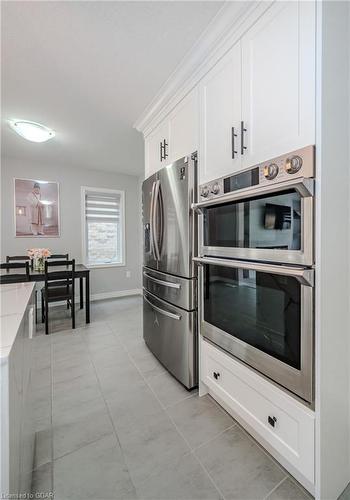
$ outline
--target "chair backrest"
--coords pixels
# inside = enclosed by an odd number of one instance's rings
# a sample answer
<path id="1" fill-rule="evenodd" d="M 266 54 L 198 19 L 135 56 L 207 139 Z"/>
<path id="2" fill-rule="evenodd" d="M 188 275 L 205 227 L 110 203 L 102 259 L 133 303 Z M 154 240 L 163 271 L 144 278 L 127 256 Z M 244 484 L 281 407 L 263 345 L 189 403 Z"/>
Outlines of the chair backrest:
<path id="1" fill-rule="evenodd" d="M 19 262 L 17 261 L 23 262 L 30 261 L 30 257 L 28 255 L 24 255 L 20 256 L 16 255 L 18 256 L 7 256 L 6 259 L 6 263 L 15 262 Z"/>
<path id="2" fill-rule="evenodd" d="M 11 273 L 10 275 L 10 270 L 15 269 L 25 269 L 25 276 L 27 281 L 29 281 L 30 277 L 29 270 L 29 262 L 27 261 L 25 262 L 18 262 L 8 263 L 10 262 L 2 263 L 0 265 L 0 269 L 5 269 L 8 274 L 7 279 L 8 281 L 8 278 L 13 278 L 14 280 L 20 276 L 22 277 L 24 273 Z"/>
<path id="3" fill-rule="evenodd" d="M 69 259 L 69 255 L 68 253 L 66 254 L 53 254 L 47 259 L 64 259 L 68 261 Z"/>
<path id="4" fill-rule="evenodd" d="M 72 287 L 72 293 L 74 297 L 75 279 L 75 259 L 70 260 L 63 261 L 61 260 L 53 261 L 49 260 L 45 260 L 45 287 L 46 291 L 49 287 L 53 287 L 59 282 L 60 285 L 62 285 L 66 282 L 67 288 L 70 284 Z M 56 270 L 52 269 L 50 272 L 50 268 L 57 268 L 58 267 L 62 268 L 60 269 Z"/>

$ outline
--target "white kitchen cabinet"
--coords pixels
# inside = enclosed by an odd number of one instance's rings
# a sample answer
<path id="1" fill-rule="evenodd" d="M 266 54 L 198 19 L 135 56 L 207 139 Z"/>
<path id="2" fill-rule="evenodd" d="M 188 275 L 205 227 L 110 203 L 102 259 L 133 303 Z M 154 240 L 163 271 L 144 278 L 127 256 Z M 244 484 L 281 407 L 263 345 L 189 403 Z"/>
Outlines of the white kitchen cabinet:
<path id="1" fill-rule="evenodd" d="M 166 119 L 151 132 L 145 139 L 145 176 L 146 178 L 157 171 L 169 162 L 169 120 Z M 164 146 L 165 148 L 165 154 L 164 151 Z"/>
<path id="2" fill-rule="evenodd" d="M 240 140 L 239 132 L 241 117 L 241 54 L 240 41 L 209 71 L 200 84 L 200 155 L 199 174 L 200 184 L 235 171 L 241 168 Z"/>
<path id="3" fill-rule="evenodd" d="M 314 482 L 314 451 L 315 413 L 307 407 L 287 394 L 246 366 L 207 342 L 201 338 L 201 380 L 208 389 L 210 394 L 222 404 L 259 441 L 295 475 L 310 491 Z"/>
<path id="4" fill-rule="evenodd" d="M 148 177 L 166 165 L 191 153 L 198 150 L 199 122 L 199 113 L 198 88 L 196 88 L 181 101 L 177 105 L 173 110 L 145 139 L 145 176 Z"/>
<path id="5" fill-rule="evenodd" d="M 198 88 L 196 88 L 186 96 L 176 107 L 170 115 L 169 120 L 169 134 L 170 132 L 169 147 L 170 161 L 174 161 L 183 157 L 197 150 L 199 141 L 199 111 Z"/>
<path id="6" fill-rule="evenodd" d="M 247 167 L 299 148 L 315 143 L 315 2 L 294 1 L 292 2 L 277 2 L 248 30 L 241 40 L 242 54 L 242 119 L 247 130 L 244 134 L 244 143 L 245 149 L 242 158 L 242 168 Z"/>

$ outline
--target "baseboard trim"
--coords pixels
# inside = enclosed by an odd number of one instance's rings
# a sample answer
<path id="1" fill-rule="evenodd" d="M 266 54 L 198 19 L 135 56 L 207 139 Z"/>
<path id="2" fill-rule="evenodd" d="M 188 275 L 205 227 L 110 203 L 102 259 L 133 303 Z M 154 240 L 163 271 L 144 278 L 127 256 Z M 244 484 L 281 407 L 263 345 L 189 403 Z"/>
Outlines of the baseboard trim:
<path id="1" fill-rule="evenodd" d="M 105 292 L 94 294 L 91 295 L 91 301 L 95 301 L 113 298 L 117 298 L 136 295 L 142 295 L 142 289 L 131 289 L 129 290 L 115 291 L 109 292 Z"/>

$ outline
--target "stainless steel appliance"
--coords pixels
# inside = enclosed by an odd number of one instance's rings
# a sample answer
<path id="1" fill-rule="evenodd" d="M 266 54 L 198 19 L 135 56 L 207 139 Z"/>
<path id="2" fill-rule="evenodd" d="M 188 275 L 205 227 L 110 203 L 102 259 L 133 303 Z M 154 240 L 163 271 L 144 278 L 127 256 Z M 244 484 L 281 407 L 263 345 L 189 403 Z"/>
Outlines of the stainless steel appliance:
<path id="1" fill-rule="evenodd" d="M 202 189 L 202 200 L 192 207 L 201 214 L 199 221 L 199 257 L 193 259 L 200 265 L 200 322 L 201 334 L 207 339 L 309 403 L 313 402 L 313 357 L 314 347 L 313 306 L 314 302 L 313 207 L 313 190 L 314 154 L 313 147 L 308 147 L 214 182 Z"/>
<path id="2" fill-rule="evenodd" d="M 313 217 L 314 169 L 314 147 L 310 146 L 305 148 L 260 164 L 243 172 L 215 180 L 208 184 L 200 186 L 201 202 L 195 206 L 202 209 L 204 220 L 203 232 L 201 239 L 200 255 L 279 262 L 309 266 L 313 264 Z"/>
<path id="3" fill-rule="evenodd" d="M 197 288 L 196 267 L 191 259 L 196 254 L 196 218 L 191 209 L 192 203 L 196 200 L 197 170 L 197 154 L 193 154 L 168 165 L 144 181 L 142 197 L 143 206 L 144 254 L 143 281 L 143 334 L 145 342 L 153 353 L 178 380 L 189 389 L 197 385 Z"/>

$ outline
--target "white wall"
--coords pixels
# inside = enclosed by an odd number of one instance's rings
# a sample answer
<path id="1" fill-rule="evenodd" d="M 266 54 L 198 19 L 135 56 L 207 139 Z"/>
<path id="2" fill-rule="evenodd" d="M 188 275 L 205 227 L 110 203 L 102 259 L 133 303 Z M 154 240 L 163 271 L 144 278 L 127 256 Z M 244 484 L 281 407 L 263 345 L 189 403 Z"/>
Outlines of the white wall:
<path id="1" fill-rule="evenodd" d="M 75 258 L 77 263 L 82 262 L 81 247 L 82 230 L 81 225 L 81 186 L 87 186 L 114 189 L 125 190 L 126 224 L 126 267 L 91 269 L 91 293 L 96 294 L 141 289 L 141 256 L 140 249 L 141 243 L 140 216 L 141 196 L 139 177 L 74 167 L 59 164 L 53 165 L 27 163 L 17 159 L 2 158 L 1 182 L 1 262 L 5 259 L 6 255 L 14 255 L 25 254 L 27 249 L 34 246 L 44 246 L 49 248 L 55 253 L 69 253 L 71 258 Z M 14 194 L 13 181 L 15 177 L 20 178 L 39 179 L 59 182 L 60 194 L 60 212 L 61 234 L 60 238 L 15 238 L 14 233 Z M 131 278 L 125 277 L 128 269 L 131 273 Z"/>

